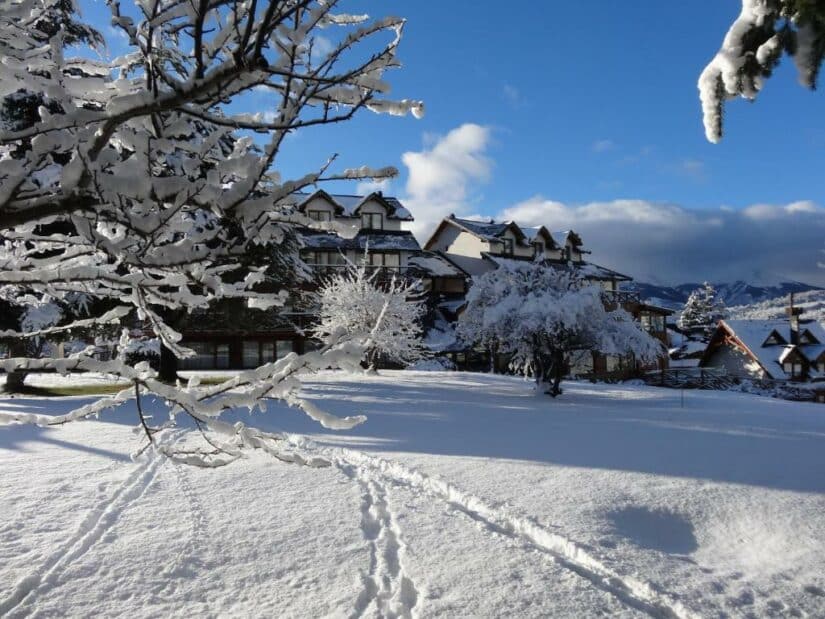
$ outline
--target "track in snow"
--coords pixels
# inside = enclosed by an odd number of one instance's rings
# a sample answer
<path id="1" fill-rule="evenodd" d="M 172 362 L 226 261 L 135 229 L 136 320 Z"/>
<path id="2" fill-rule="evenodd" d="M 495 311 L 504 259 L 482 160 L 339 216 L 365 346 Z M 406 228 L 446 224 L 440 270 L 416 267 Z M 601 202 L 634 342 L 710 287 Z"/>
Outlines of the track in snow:
<path id="1" fill-rule="evenodd" d="M 417 493 L 434 496 L 442 500 L 450 507 L 485 525 L 492 531 L 524 542 L 548 555 L 560 566 L 587 580 L 591 585 L 613 596 L 622 603 L 653 617 L 672 619 L 686 619 L 697 616 L 679 601 L 660 591 L 653 585 L 630 576 L 623 576 L 590 555 L 573 541 L 538 524 L 534 519 L 513 514 L 504 509 L 495 507 L 482 499 L 461 490 L 451 483 L 427 475 L 396 462 L 386 460 L 361 452 L 345 449 L 327 448 L 321 450 L 352 478 L 360 480 L 381 478 Z"/>
<path id="2" fill-rule="evenodd" d="M 57 549 L 37 568 L 27 576 L 20 580 L 6 599 L 0 600 L 0 617 L 12 616 L 14 610 L 26 615 L 24 608 L 30 604 L 33 600 L 59 585 L 61 574 L 90 550 L 114 524 L 122 513 L 135 501 L 139 499 L 154 480 L 166 458 L 151 449 L 144 458 L 108 498 L 100 502 L 88 512 L 78 527 L 65 543 Z"/>
<path id="3" fill-rule="evenodd" d="M 356 601 L 355 608 L 350 617 L 354 619 L 360 617 L 373 606 L 379 616 L 389 618 L 409 618 L 417 616 L 416 609 L 419 594 L 414 582 L 404 569 L 403 560 L 406 549 L 401 532 L 390 505 L 385 486 L 359 467 L 339 462 L 339 469 L 350 478 L 358 482 L 362 489 L 361 526 L 365 539 L 370 543 L 370 571 L 362 576 L 364 588 Z"/>

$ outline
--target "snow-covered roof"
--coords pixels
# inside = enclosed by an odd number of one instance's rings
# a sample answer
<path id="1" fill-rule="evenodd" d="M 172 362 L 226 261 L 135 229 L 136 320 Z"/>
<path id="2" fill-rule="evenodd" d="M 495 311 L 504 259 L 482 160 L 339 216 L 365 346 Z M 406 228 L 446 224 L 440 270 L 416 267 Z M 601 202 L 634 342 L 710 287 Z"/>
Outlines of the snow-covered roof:
<path id="1" fill-rule="evenodd" d="M 431 252 L 422 252 L 421 254 L 412 256 L 408 259 L 408 265 L 419 268 L 436 277 L 464 277 L 463 272 L 438 254 Z"/>
<path id="2" fill-rule="evenodd" d="M 625 275 L 603 266 L 592 263 L 580 263 L 582 264 L 575 265 L 585 276 L 591 279 L 617 280 L 628 281 L 632 281 L 632 277 Z"/>
<path id="3" fill-rule="evenodd" d="M 481 221 L 469 219 L 459 218 L 452 216 L 450 220 L 474 234 L 488 240 L 497 240 L 511 224 L 511 222 L 496 222 L 492 220 L 486 221 Z"/>
<path id="4" fill-rule="evenodd" d="M 721 323 L 746 347 L 759 363 L 772 377 L 782 379 L 789 378 L 782 367 L 782 363 L 792 351 L 797 349 L 810 360 L 809 354 L 813 354 L 819 349 L 825 350 L 825 329 L 817 322 L 803 322 L 800 326 L 800 333 L 808 331 L 820 344 L 808 344 L 797 346 L 784 344 L 774 345 L 764 345 L 770 334 L 775 331 L 787 342 L 791 342 L 790 331 L 790 324 L 788 320 L 773 319 L 775 320 L 725 320 Z"/>
<path id="5" fill-rule="evenodd" d="M 420 252 L 421 248 L 412 233 L 408 231 L 361 231 L 353 238 L 348 239 L 330 232 L 302 231 L 300 235 L 304 249 L 357 250 L 365 250 L 368 244 L 370 250 L 381 251 L 407 251 Z"/>
<path id="6" fill-rule="evenodd" d="M 358 215 L 358 211 L 361 205 L 371 200 L 383 202 L 389 207 L 388 218 L 406 221 L 414 221 L 413 216 L 396 197 L 387 196 L 377 192 L 363 196 L 359 195 L 339 194 L 330 194 L 322 190 L 311 193 L 294 193 L 290 200 L 299 208 L 314 197 L 322 197 L 332 202 L 337 208 L 338 213 L 345 217 L 354 217 Z"/>
<path id="7" fill-rule="evenodd" d="M 593 263 L 576 263 L 564 261 L 552 261 L 548 260 L 544 262 L 550 267 L 562 270 L 575 270 L 584 277 L 591 280 L 607 280 L 632 281 L 631 277 Z M 491 254 L 487 252 L 482 252 L 482 257 L 487 260 L 498 266 L 512 266 L 532 262 L 534 258 L 525 258 L 521 259 L 510 256 L 506 257 L 498 255 Z"/>
<path id="8" fill-rule="evenodd" d="M 808 344 L 799 346 L 800 352 L 811 362 L 816 362 L 825 352 L 825 344 Z"/>

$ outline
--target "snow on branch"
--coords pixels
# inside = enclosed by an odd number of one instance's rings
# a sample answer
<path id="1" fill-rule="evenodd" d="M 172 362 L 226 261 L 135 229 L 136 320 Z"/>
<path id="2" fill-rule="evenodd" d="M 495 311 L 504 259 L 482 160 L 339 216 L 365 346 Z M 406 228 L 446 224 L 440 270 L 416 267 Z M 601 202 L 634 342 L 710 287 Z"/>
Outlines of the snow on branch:
<path id="1" fill-rule="evenodd" d="M 727 32 L 720 49 L 703 71 L 698 81 L 706 138 L 715 144 L 722 139 L 724 101 L 739 96 L 753 100 L 761 90 L 765 79 L 769 77 L 785 52 L 794 58 L 802 86 L 813 89 L 825 55 L 825 6 L 820 2 L 806 2 L 799 0 L 742 0 L 742 10 Z"/>
<path id="2" fill-rule="evenodd" d="M 396 17 L 374 18 L 344 11 L 345 0 L 264 0 L 250 1 L 108 0 L 113 30 L 123 32 L 129 47 L 120 57 L 108 57 L 105 36 L 83 21 L 74 3 L 63 0 L 8 0 L 0 13 L 0 287 L 10 293 L 0 299 L 0 337 L 10 340 L 42 341 L 71 333 L 118 327 L 143 330 L 137 340 L 157 342 L 180 358 L 191 354 L 174 323 L 178 317 L 235 298 L 256 311 L 277 312 L 289 301 L 289 285 L 308 277 L 298 255 L 297 225 L 316 225 L 294 209 L 294 193 L 327 180 L 384 178 L 398 174 L 394 168 L 355 166 L 340 170 L 334 153 L 319 159 L 317 167 L 295 178 L 286 178 L 279 168 L 289 135 L 307 128 L 346 122 L 362 110 L 421 116 L 424 104 L 411 99 L 389 100 L 388 72 L 400 66 L 397 55 L 405 20 Z M 121 377 L 135 387 L 51 422 L 65 423 L 151 393 L 194 418 L 206 434 L 217 434 L 217 416 L 234 406 L 255 406 L 264 398 L 283 398 L 329 428 L 345 428 L 363 419 L 336 420 L 297 396 L 298 374 L 320 367 L 357 367 L 363 352 L 355 343 L 334 342 L 321 357 L 314 353 L 242 374 L 237 383 L 220 389 L 172 386 L 158 380 L 148 365 L 127 366 L 121 358 L 103 362 L 86 349 L 67 358 L 44 358 L 49 350 L 12 344 L 13 356 L 1 364 L 9 379 L 33 371 L 98 371 Z M 244 447 L 270 448 L 271 436 L 236 428 L 213 456 L 188 454 L 203 464 Z M 120 353 L 146 349 L 123 336 Z M 11 420 L 45 424 L 49 420 L 19 417 Z M 80 297 L 89 301 L 82 311 L 71 306 Z M 39 299 L 39 311 L 24 299 Z"/>

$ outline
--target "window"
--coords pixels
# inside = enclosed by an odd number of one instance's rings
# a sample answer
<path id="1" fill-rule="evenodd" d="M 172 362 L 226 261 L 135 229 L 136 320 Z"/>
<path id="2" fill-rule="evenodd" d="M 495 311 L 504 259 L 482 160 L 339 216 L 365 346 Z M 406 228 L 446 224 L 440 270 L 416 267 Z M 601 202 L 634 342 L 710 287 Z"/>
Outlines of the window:
<path id="1" fill-rule="evenodd" d="M 186 369 L 211 369 L 214 365 L 214 344 L 211 342 L 205 342 L 197 341 L 195 342 L 186 342 L 184 345 L 191 349 L 196 353 L 194 357 L 190 357 L 183 360 L 182 366 Z"/>
<path id="2" fill-rule="evenodd" d="M 230 362 L 229 345 L 225 343 L 220 343 L 216 345 L 215 362 L 215 369 L 226 369 L 230 367 Z"/>
<path id="3" fill-rule="evenodd" d="M 362 229 L 373 230 L 383 230 L 383 215 L 379 213 L 363 213 L 361 216 L 361 225 Z"/>
<path id="4" fill-rule="evenodd" d="M 340 252 L 334 251 L 312 251 L 304 253 L 304 260 L 307 264 L 315 266 L 335 266 L 344 264 L 344 260 Z"/>
<path id="5" fill-rule="evenodd" d="M 308 217 L 312 220 L 320 222 L 327 222 L 331 221 L 331 214 L 329 211 L 315 210 L 309 210 L 307 213 Z"/>
<path id="6" fill-rule="evenodd" d="M 184 345 L 196 352 L 195 356 L 181 360 L 181 365 L 182 369 L 192 370 L 207 369 L 228 369 L 230 366 L 230 352 L 228 343 L 218 343 L 206 341 L 196 341 L 192 342 L 184 342 Z"/>
<path id="7" fill-rule="evenodd" d="M 253 368 L 258 367 L 260 360 L 260 342 L 256 340 L 243 340 L 243 368 Z"/>
<path id="8" fill-rule="evenodd" d="M 802 367 L 801 363 L 797 362 L 787 361 L 783 363 L 783 369 L 791 378 L 802 377 Z"/>
<path id="9" fill-rule="evenodd" d="M 290 340 L 278 340 L 276 343 L 277 358 L 280 359 L 284 357 L 289 353 L 293 352 L 293 342 Z"/>
<path id="10" fill-rule="evenodd" d="M 766 340 L 763 345 L 766 346 L 782 344 L 786 343 L 776 332 L 772 332 Z"/>
<path id="11" fill-rule="evenodd" d="M 544 255 L 545 251 L 545 247 L 544 243 L 540 242 L 534 242 L 534 253 L 535 257 L 540 257 Z"/>
<path id="12" fill-rule="evenodd" d="M 503 247 L 503 254 L 508 255 L 512 255 L 514 251 L 513 243 L 512 239 L 506 238 L 502 239 Z"/>
<path id="13" fill-rule="evenodd" d="M 367 255 L 367 265 L 375 267 L 379 267 L 396 268 L 400 266 L 400 257 L 398 253 L 378 252 L 372 252 Z M 359 264 L 363 264 L 364 256 L 362 253 L 359 257 Z"/>
<path id="14" fill-rule="evenodd" d="M 608 372 L 613 372 L 625 370 L 630 370 L 634 369 L 635 364 L 632 356 L 610 355 L 606 355 L 606 368 Z"/>
<path id="15" fill-rule="evenodd" d="M 263 364 L 272 362 L 276 360 L 275 351 L 275 346 L 274 342 L 269 341 L 261 342 L 261 363 Z"/>
<path id="16" fill-rule="evenodd" d="M 652 330 L 652 326 L 651 317 L 649 314 L 640 314 L 640 324 L 643 330 L 648 331 L 648 332 Z"/>

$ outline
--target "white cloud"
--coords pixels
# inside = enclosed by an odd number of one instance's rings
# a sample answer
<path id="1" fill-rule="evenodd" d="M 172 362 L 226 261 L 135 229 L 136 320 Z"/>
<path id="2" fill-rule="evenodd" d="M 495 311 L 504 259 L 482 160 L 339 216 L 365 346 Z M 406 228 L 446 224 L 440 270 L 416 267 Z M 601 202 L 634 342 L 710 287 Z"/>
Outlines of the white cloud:
<path id="1" fill-rule="evenodd" d="M 441 137 L 430 136 L 428 149 L 403 153 L 402 160 L 408 171 L 404 201 L 417 219 L 411 229 L 424 241 L 441 219 L 451 213 L 466 214 L 471 208 L 472 186 L 489 181 L 492 163 L 485 153 L 490 141 L 491 131 L 488 127 L 470 123 L 464 124 Z"/>
<path id="2" fill-rule="evenodd" d="M 502 93 L 505 99 L 510 105 L 514 107 L 518 107 L 522 103 L 522 99 L 520 91 L 516 87 L 509 84 L 504 84 Z"/>
<path id="3" fill-rule="evenodd" d="M 358 182 L 356 186 L 356 194 L 360 196 L 365 196 L 378 191 L 389 194 L 392 190 L 392 183 L 390 179 L 384 179 L 380 180 L 367 180 Z"/>
<path id="4" fill-rule="evenodd" d="M 755 220 L 774 220 L 782 218 L 788 215 L 799 214 L 821 214 L 825 213 L 825 208 L 821 207 L 810 201 L 798 201 L 782 206 L 763 204 L 756 204 L 743 209 L 743 214 L 750 219 Z"/>
<path id="5" fill-rule="evenodd" d="M 825 271 L 817 266 L 825 240 L 825 208 L 809 201 L 778 205 L 753 205 L 743 209 L 720 208 L 713 210 L 694 210 L 675 205 L 638 200 L 618 200 L 571 205 L 537 196 L 499 212 L 497 218 L 514 220 L 523 225 L 547 225 L 553 232 L 573 228 L 580 233 L 594 261 L 626 273 L 640 280 L 674 284 L 701 280 L 732 281 L 738 279 L 767 282 L 790 278 L 825 286 Z"/>
<path id="6" fill-rule="evenodd" d="M 602 153 L 614 150 L 617 146 L 612 140 L 608 139 L 603 139 L 597 141 L 592 144 L 592 150 L 597 153 Z"/>
<path id="7" fill-rule="evenodd" d="M 676 171 L 680 174 L 688 177 L 700 182 L 704 182 L 707 178 L 706 166 L 703 161 L 694 159 L 682 159 L 676 167 Z"/>
<path id="8" fill-rule="evenodd" d="M 493 216 L 499 220 L 513 220 L 524 225 L 546 225 L 552 232 L 574 229 L 582 235 L 586 248 L 592 250 L 593 261 L 626 273 L 641 281 L 671 284 L 691 282 L 748 280 L 754 283 L 794 279 L 825 287 L 825 269 L 818 268 L 825 242 L 825 207 L 810 201 L 799 201 L 781 205 L 757 204 L 742 208 L 723 206 L 710 210 L 689 209 L 675 204 L 632 199 L 572 204 L 535 196 L 502 210 Z M 486 154 L 491 140 L 491 128 L 473 124 L 465 124 L 442 136 L 426 134 L 422 151 L 408 152 L 401 157 L 408 172 L 404 201 L 416 219 L 412 230 L 423 244 L 440 221 L 451 213 L 467 217 L 481 212 L 478 187 L 489 181 L 493 164 Z M 681 167 L 693 173 L 704 173 L 704 164 L 694 160 L 683 160 Z M 359 186 L 359 194 L 373 189 Z"/>

